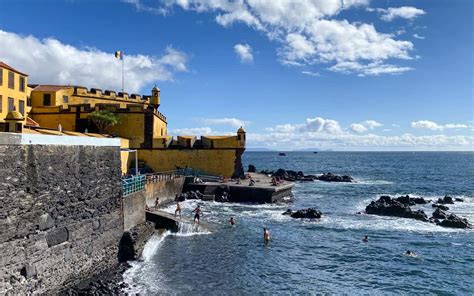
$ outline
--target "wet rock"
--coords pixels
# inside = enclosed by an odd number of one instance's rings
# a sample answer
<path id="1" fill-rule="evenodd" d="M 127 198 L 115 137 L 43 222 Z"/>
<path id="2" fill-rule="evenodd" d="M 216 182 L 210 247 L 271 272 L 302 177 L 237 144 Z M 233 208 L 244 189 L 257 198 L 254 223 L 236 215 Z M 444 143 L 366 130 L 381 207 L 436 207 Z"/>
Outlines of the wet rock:
<path id="1" fill-rule="evenodd" d="M 432 207 L 436 208 L 440 208 L 440 209 L 445 211 L 449 210 L 449 207 L 448 207 L 444 205 L 436 204 L 432 204 Z"/>
<path id="2" fill-rule="evenodd" d="M 326 173 L 322 175 L 318 176 L 314 175 L 305 175 L 302 171 L 286 170 L 280 168 L 276 172 L 265 170 L 260 172 L 274 177 L 278 177 L 287 181 L 313 181 L 318 180 L 328 182 L 353 182 L 353 177 L 346 175 L 339 176 L 332 173 Z"/>
<path id="3" fill-rule="evenodd" d="M 433 212 L 432 217 L 436 219 L 446 219 L 448 217 L 448 213 L 447 213 L 441 209 L 439 208 L 438 208 Z"/>
<path id="4" fill-rule="evenodd" d="M 454 202 L 453 198 L 449 196 L 445 196 L 445 197 L 441 199 L 440 197 L 437 202 L 439 204 L 454 204 Z"/>
<path id="5" fill-rule="evenodd" d="M 352 182 L 353 180 L 353 178 L 347 175 L 345 175 L 341 176 L 330 173 L 326 173 L 318 177 L 317 179 L 321 181 L 330 182 Z"/>
<path id="6" fill-rule="evenodd" d="M 421 197 L 415 198 L 410 197 L 409 195 L 404 195 L 406 196 L 401 196 L 396 199 L 398 201 L 402 203 L 407 205 L 426 204 L 432 201 L 429 200 L 425 200 L 425 199 Z"/>
<path id="7" fill-rule="evenodd" d="M 293 211 L 290 209 L 284 212 L 283 215 L 289 215 L 293 218 L 302 218 L 313 219 L 317 219 L 321 218 L 322 214 L 321 211 L 318 210 L 313 208 L 306 208 L 308 209 L 296 210 L 298 211 Z"/>
<path id="8" fill-rule="evenodd" d="M 410 218 L 422 221 L 428 221 L 428 218 L 424 211 L 422 210 L 413 211 L 407 204 L 402 203 L 396 199 L 393 199 L 389 196 L 382 196 L 376 201 L 372 201 L 366 208 L 366 213 L 371 214 L 385 216 L 393 216 L 397 217 Z"/>
<path id="9" fill-rule="evenodd" d="M 454 214 L 450 214 L 447 218 L 441 221 L 438 225 L 445 227 L 454 228 L 460 228 L 464 229 L 473 227 L 468 221 L 467 219 L 458 216 Z"/>
<path id="10" fill-rule="evenodd" d="M 250 164 L 248 167 L 248 172 L 255 173 L 257 170 L 255 166 L 255 165 Z"/>
<path id="11" fill-rule="evenodd" d="M 465 201 L 461 198 L 455 198 L 454 200 L 458 202 L 463 202 Z"/>

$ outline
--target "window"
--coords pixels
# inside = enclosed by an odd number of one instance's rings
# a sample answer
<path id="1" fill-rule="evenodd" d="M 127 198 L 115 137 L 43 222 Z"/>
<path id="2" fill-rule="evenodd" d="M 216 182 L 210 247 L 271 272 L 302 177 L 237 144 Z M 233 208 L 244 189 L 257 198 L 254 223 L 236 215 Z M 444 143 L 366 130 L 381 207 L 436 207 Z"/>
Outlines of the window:
<path id="1" fill-rule="evenodd" d="M 21 92 L 25 92 L 25 77 L 21 76 L 20 77 L 20 81 L 19 88 Z"/>
<path id="2" fill-rule="evenodd" d="M 4 69 L 0 68 L 0 85 L 3 85 L 3 70 Z"/>
<path id="3" fill-rule="evenodd" d="M 8 101 L 8 112 L 16 110 L 15 109 L 14 102 L 14 98 L 10 98 L 9 96 Z"/>
<path id="4" fill-rule="evenodd" d="M 64 95 L 63 96 L 63 103 L 68 103 L 68 96 Z"/>
<path id="5" fill-rule="evenodd" d="M 43 97 L 43 105 L 46 106 L 50 106 L 51 104 L 51 95 L 49 94 L 44 94 Z"/>
<path id="6" fill-rule="evenodd" d="M 16 126 L 16 130 L 14 130 L 18 133 L 21 133 L 22 131 L 22 124 L 20 123 L 16 123 L 15 128 Z"/>
<path id="7" fill-rule="evenodd" d="M 23 100 L 19 100 L 19 111 L 24 117 L 25 113 L 25 101 Z"/>
<path id="8" fill-rule="evenodd" d="M 8 77 L 8 88 L 13 89 L 15 88 L 14 77 L 14 73 L 10 71 L 9 70 Z"/>

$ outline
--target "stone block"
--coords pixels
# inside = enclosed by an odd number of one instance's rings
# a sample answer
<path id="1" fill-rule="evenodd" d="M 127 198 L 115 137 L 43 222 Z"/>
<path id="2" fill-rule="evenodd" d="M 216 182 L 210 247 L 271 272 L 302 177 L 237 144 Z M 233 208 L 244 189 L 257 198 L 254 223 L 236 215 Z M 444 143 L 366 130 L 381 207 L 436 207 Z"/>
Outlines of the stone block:
<path id="1" fill-rule="evenodd" d="M 62 227 L 62 228 L 57 229 L 50 232 L 46 235 L 46 240 L 49 248 L 50 247 L 57 245 L 66 241 L 69 239 L 69 232 L 67 228 L 66 227 Z"/>
<path id="2" fill-rule="evenodd" d="M 44 214 L 40 216 L 39 226 L 39 230 L 45 230 L 51 228 L 55 225 L 55 220 L 47 213 Z"/>
<path id="3" fill-rule="evenodd" d="M 33 265 L 26 265 L 22 267 L 20 271 L 20 274 L 26 278 L 31 278 L 36 277 L 37 273 L 36 267 Z"/>

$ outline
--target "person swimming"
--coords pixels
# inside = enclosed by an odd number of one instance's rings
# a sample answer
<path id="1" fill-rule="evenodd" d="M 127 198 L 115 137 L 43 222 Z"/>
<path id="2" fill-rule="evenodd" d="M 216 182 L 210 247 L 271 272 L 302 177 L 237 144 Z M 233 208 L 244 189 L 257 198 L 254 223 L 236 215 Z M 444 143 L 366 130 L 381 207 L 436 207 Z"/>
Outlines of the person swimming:
<path id="1" fill-rule="evenodd" d="M 408 250 L 407 250 L 404 255 L 406 256 L 413 257 L 417 257 L 417 254 L 412 251 Z"/>
<path id="2" fill-rule="evenodd" d="M 198 225 L 200 221 L 200 217 L 202 213 L 202 211 L 200 207 L 200 205 L 199 205 L 191 212 L 194 213 L 195 213 L 194 218 L 194 223 L 196 223 L 196 220 Z"/>
<path id="3" fill-rule="evenodd" d="M 231 226 L 235 226 L 236 222 L 235 224 L 235 220 L 234 217 L 230 217 L 230 218 L 228 222 Z"/>
<path id="4" fill-rule="evenodd" d="M 368 236 L 367 235 L 363 237 L 365 238 L 362 239 L 363 242 L 368 242 L 369 240 L 368 241 Z"/>
<path id="5" fill-rule="evenodd" d="M 263 228 L 264 232 L 263 236 L 265 244 L 266 243 L 270 241 L 270 234 L 269 230 L 268 230 L 265 228 Z"/>

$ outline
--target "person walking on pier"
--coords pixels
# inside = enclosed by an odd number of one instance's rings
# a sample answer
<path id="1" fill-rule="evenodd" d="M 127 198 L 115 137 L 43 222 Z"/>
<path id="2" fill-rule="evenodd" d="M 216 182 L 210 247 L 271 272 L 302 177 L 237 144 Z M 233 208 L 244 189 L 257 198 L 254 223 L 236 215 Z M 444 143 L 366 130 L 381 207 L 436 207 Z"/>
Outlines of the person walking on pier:
<path id="1" fill-rule="evenodd" d="M 179 214 L 180 219 L 181 217 L 181 207 L 179 201 L 177 201 L 175 213 L 175 217 L 178 212 Z"/>
<path id="2" fill-rule="evenodd" d="M 202 211 L 199 204 L 192 212 L 193 213 L 195 213 L 194 218 L 194 223 L 196 223 L 196 220 L 198 225 L 199 225 L 200 219 L 201 213 L 202 215 Z"/>

